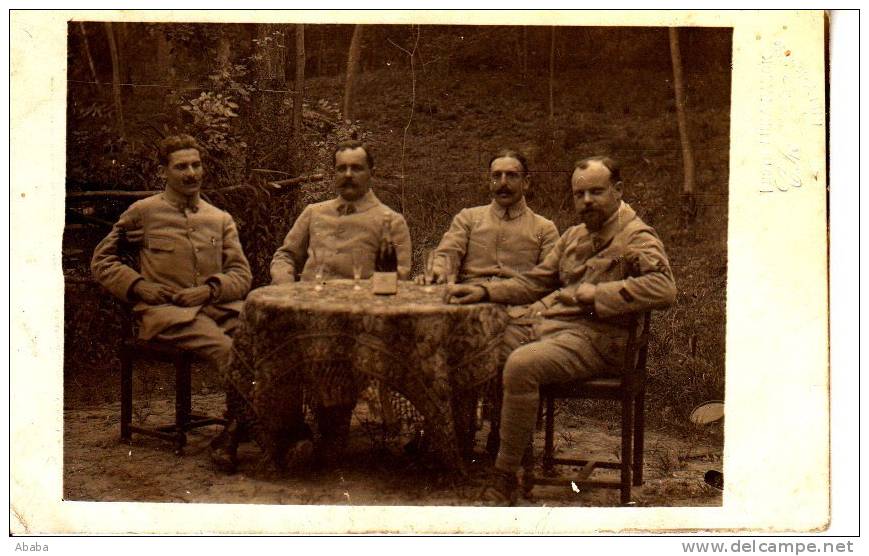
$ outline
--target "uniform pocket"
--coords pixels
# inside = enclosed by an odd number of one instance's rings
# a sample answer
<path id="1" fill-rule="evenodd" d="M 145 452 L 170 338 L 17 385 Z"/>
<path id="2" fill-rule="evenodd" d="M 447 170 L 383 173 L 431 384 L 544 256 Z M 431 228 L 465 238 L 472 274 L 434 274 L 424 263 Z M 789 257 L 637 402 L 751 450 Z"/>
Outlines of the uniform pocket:
<path id="1" fill-rule="evenodd" d="M 152 235 L 147 237 L 146 244 L 147 248 L 152 251 L 171 252 L 175 250 L 175 242 L 172 238 L 164 236 L 156 236 Z"/>
<path id="2" fill-rule="evenodd" d="M 223 251 L 222 246 L 222 237 L 211 236 L 209 240 L 213 255 L 215 263 L 219 272 L 222 267 L 222 255 Z"/>

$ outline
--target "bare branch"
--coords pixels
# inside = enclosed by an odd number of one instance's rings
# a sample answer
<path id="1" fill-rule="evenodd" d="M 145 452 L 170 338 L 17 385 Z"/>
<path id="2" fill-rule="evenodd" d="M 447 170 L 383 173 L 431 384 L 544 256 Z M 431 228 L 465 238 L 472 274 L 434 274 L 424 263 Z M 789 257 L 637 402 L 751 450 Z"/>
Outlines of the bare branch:
<path id="1" fill-rule="evenodd" d="M 418 25 L 413 50 L 408 53 L 410 59 L 412 82 L 412 95 L 409 118 L 407 123 L 403 131 L 401 150 L 401 183 L 400 206 L 402 213 L 405 206 L 405 185 L 406 181 L 405 160 L 405 153 L 407 133 L 412 122 L 415 109 L 415 100 L 416 80 L 414 60 L 416 52 L 418 47 L 420 35 L 420 28 Z"/>
<path id="2" fill-rule="evenodd" d="M 412 56 L 412 53 L 406 49 L 395 43 L 391 38 L 387 38 L 387 41 L 395 47 L 397 48 L 409 56 Z"/>

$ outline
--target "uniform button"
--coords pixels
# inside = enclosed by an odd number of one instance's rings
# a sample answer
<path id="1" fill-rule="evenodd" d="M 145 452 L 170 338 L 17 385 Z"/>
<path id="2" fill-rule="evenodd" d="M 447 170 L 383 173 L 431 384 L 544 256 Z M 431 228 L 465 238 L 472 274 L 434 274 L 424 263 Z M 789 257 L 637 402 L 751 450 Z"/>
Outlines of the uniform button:
<path id="1" fill-rule="evenodd" d="M 190 227 L 189 230 L 190 232 L 194 232 L 195 231 L 195 227 Z"/>

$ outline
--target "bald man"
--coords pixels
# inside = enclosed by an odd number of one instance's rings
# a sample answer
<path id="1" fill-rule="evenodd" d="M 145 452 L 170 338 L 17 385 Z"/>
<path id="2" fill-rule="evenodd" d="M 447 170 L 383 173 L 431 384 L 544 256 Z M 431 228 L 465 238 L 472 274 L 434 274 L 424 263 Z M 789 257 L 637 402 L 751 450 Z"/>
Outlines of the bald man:
<path id="1" fill-rule="evenodd" d="M 503 281 L 451 286 L 447 293 L 449 302 L 462 304 L 489 301 L 518 305 L 531 304 L 529 318 L 511 323 L 504 338 L 510 351 L 503 372 L 503 401 L 500 426 L 501 442 L 492 477 L 482 494 L 483 502 L 498 505 L 514 505 L 518 496 L 518 474 L 523 453 L 531 438 L 536 419 L 540 386 L 601 375 L 618 366 L 627 342 L 629 314 L 669 306 L 675 300 L 676 290 L 671 269 L 662 244 L 653 229 L 644 223 L 622 199 L 623 187 L 618 163 L 609 157 L 599 156 L 577 161 L 571 179 L 575 209 L 582 224 L 568 228 L 542 263 L 518 277 Z"/>

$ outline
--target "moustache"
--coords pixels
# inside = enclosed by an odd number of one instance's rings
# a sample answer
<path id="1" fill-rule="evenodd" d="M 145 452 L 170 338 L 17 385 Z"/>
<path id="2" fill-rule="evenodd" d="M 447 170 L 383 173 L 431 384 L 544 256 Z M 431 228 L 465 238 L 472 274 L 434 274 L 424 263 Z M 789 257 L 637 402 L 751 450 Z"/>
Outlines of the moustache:
<path id="1" fill-rule="evenodd" d="M 183 179 L 183 183 L 188 185 L 197 183 L 201 180 L 200 179 L 196 177 L 186 177 Z"/>
<path id="2" fill-rule="evenodd" d="M 496 195 L 507 194 L 512 194 L 513 190 L 507 186 L 503 186 L 498 189 L 495 192 Z"/>
<path id="3" fill-rule="evenodd" d="M 340 187 L 353 186 L 355 187 L 357 185 L 354 180 L 352 178 L 348 179 L 345 179 L 340 182 Z"/>
<path id="4" fill-rule="evenodd" d="M 579 212 L 581 220 L 585 222 L 596 222 L 598 221 L 603 217 L 600 211 L 596 209 L 584 209 Z"/>

